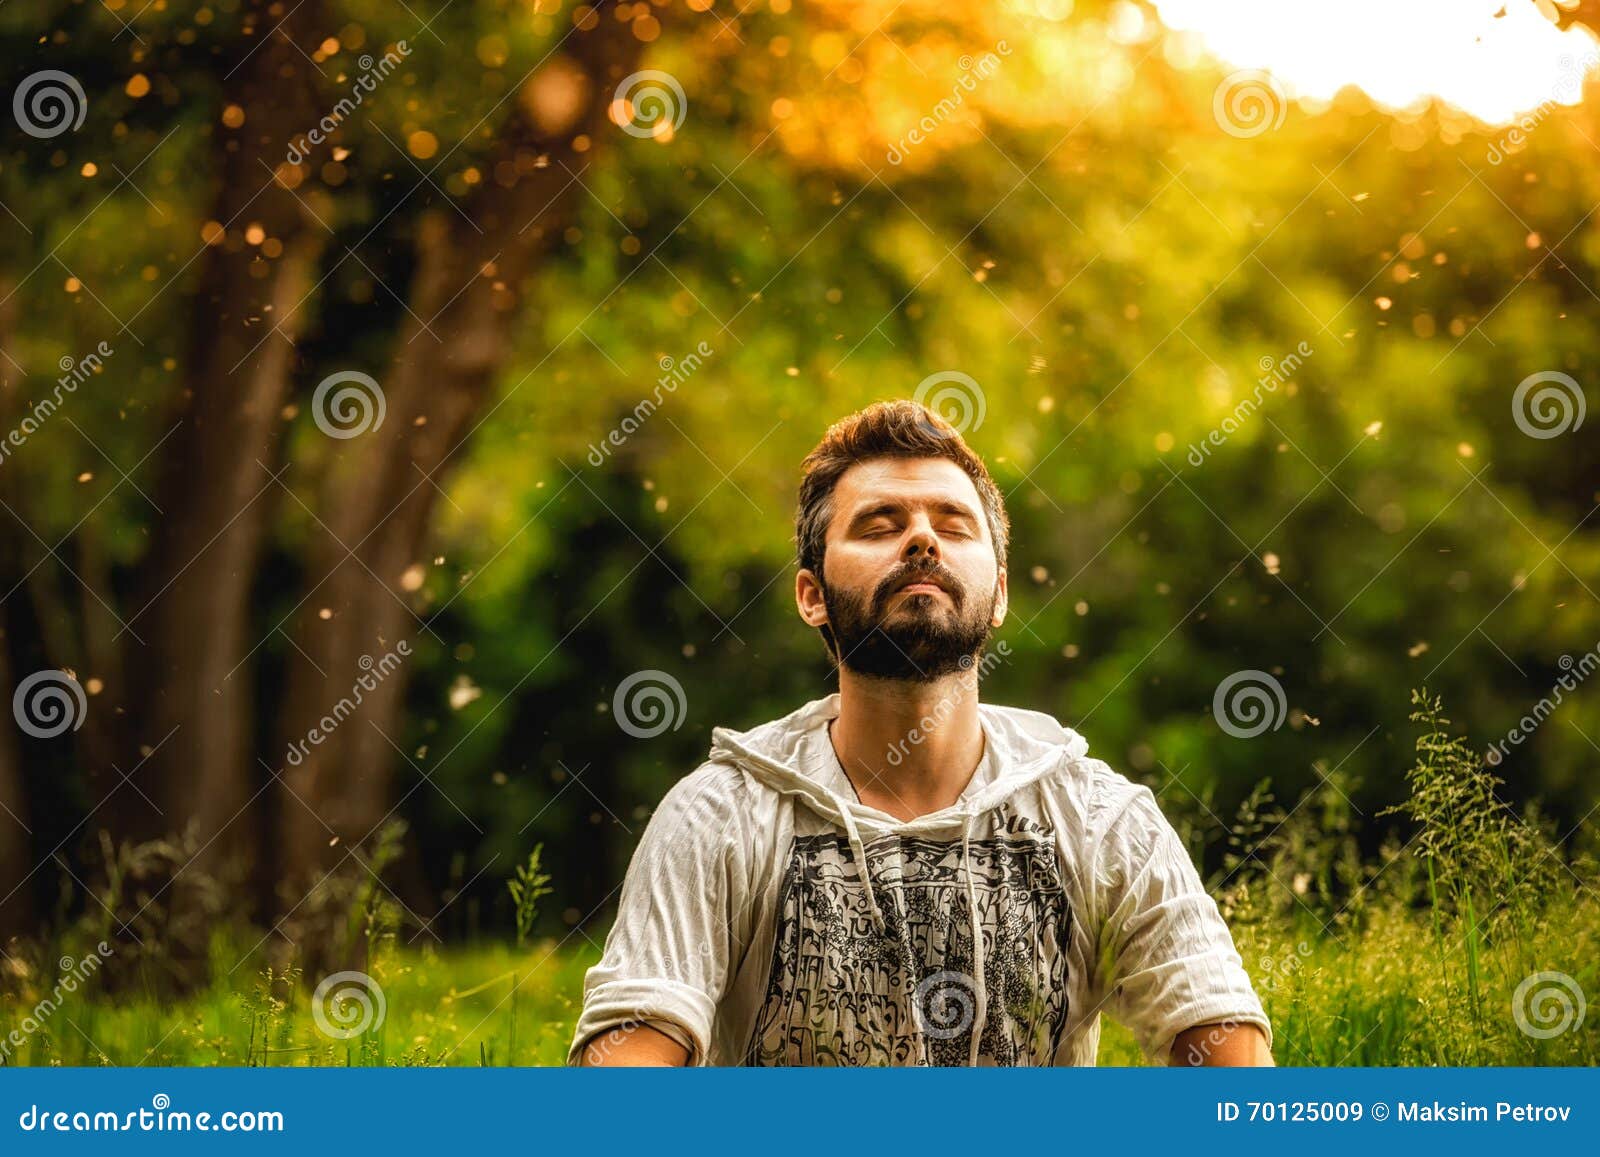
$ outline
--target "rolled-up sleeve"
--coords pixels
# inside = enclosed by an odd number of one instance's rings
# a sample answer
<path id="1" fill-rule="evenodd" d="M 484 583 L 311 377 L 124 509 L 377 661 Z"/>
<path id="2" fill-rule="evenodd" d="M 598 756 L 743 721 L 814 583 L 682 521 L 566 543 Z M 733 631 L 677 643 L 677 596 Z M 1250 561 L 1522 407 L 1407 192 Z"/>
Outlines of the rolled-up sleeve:
<path id="1" fill-rule="evenodd" d="M 1184 845 L 1147 787 L 1134 785 L 1129 798 L 1106 829 L 1095 858 L 1095 883 L 1101 917 L 1097 985 L 1108 1013 L 1131 1030 L 1145 1056 L 1154 1063 L 1166 1063 L 1177 1035 L 1194 1026 L 1218 1022 L 1251 1023 L 1260 1027 L 1271 1047 L 1272 1028 L 1215 900 L 1208 894 Z"/>
<path id="2" fill-rule="evenodd" d="M 625 876 L 616 918 L 599 962 L 585 974 L 583 1006 L 568 1057 L 568 1065 L 578 1065 L 588 1042 L 618 1027 L 646 1024 L 674 1038 L 689 1051 L 689 1064 L 706 1064 L 718 1004 L 728 983 L 739 914 L 748 909 L 744 868 L 747 851 L 743 775 L 735 768 L 713 764 L 701 768 L 675 785 L 663 799 L 645 828 Z"/>

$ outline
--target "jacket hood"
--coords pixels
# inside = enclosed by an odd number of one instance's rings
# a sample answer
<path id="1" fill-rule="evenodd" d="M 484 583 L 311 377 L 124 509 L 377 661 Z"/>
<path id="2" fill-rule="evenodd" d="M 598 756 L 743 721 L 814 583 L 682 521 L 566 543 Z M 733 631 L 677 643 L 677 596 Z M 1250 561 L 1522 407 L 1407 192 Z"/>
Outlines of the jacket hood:
<path id="1" fill-rule="evenodd" d="M 962 829 L 965 819 L 994 809 L 1022 789 L 1063 770 L 1087 752 L 1087 740 L 1046 713 L 980 702 L 980 722 L 986 737 L 985 760 L 991 767 L 985 782 L 972 785 L 957 802 L 944 809 L 904 822 L 836 791 L 825 782 L 824 769 L 837 763 L 814 758 L 821 744 L 829 743 L 826 727 L 839 713 L 840 696 L 837 692 L 808 703 L 788 715 L 740 733 L 725 727 L 714 728 L 710 759 L 738 766 L 758 781 L 784 794 L 800 798 L 814 813 L 843 827 L 852 821 L 865 827 L 899 835 L 933 835 Z"/>

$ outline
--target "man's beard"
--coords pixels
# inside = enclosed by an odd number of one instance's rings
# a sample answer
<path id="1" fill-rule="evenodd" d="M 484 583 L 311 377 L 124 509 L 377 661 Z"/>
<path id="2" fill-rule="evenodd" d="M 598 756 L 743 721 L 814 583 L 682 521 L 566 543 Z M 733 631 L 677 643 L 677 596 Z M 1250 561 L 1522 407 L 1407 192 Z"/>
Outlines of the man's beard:
<path id="1" fill-rule="evenodd" d="M 978 606 L 958 579 L 942 566 L 901 566 L 878 585 L 870 597 L 824 585 L 823 596 L 839 663 L 857 674 L 884 679 L 929 682 L 950 674 L 971 669 L 990 636 L 997 592 L 992 592 L 984 606 Z M 940 582 L 949 596 L 950 606 L 935 593 L 900 595 L 901 587 L 919 580 Z"/>

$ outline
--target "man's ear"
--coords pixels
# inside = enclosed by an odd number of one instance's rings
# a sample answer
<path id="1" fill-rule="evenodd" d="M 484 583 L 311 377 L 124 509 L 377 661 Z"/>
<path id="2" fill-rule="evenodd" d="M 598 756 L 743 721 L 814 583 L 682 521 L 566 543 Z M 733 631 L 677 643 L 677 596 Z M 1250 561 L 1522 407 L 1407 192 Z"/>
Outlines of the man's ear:
<path id="1" fill-rule="evenodd" d="M 811 570 L 802 567 L 797 574 L 795 592 L 797 608 L 801 618 L 811 627 L 822 627 L 828 620 L 827 610 L 820 581 Z"/>
<path id="2" fill-rule="evenodd" d="M 1003 565 L 998 571 L 996 600 L 991 625 L 997 627 L 1003 624 L 1008 608 L 1007 570 Z"/>

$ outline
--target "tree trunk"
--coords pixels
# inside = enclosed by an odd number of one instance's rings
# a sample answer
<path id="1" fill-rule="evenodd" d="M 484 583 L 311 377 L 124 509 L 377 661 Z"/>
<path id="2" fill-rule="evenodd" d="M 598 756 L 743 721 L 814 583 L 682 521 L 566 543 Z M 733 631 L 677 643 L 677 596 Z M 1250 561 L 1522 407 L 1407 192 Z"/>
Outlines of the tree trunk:
<path id="1" fill-rule="evenodd" d="M 329 531 L 315 552 L 314 576 L 329 575 L 299 619 L 294 640 L 304 656 L 292 669 L 285 718 L 284 745 L 299 743 L 352 690 L 364 655 L 376 660 L 405 639 L 415 649 L 428 629 L 415 618 L 403 575 L 427 564 L 426 538 L 435 499 L 481 412 L 495 373 L 505 363 L 525 281 L 576 217 L 582 175 L 596 146 L 620 131 L 606 115 L 618 82 L 636 69 L 642 45 L 606 5 L 526 84 L 478 193 L 464 206 L 473 223 L 449 207 L 432 211 L 419 228 L 417 268 L 410 291 L 412 321 L 403 329 L 383 388 L 387 412 L 381 427 L 345 444 L 321 502 Z M 344 851 L 330 846 L 330 829 L 347 847 L 371 836 L 396 804 L 391 788 L 396 749 L 404 746 L 401 707 L 407 671 L 404 664 L 317 745 L 306 745 L 302 761 L 285 769 L 282 849 L 300 879 L 286 882 L 289 904 Z"/>
<path id="2" fill-rule="evenodd" d="M 13 728 L 0 726 L 0 951 L 12 937 L 32 930 L 32 893 L 30 887 L 32 837 L 26 819 L 27 810 L 18 747 Z M 0 637 L 0 692 L 4 693 L 8 710 L 14 687 L 5 640 Z"/>
<path id="3" fill-rule="evenodd" d="M 242 125 L 216 128 L 220 181 L 215 218 L 227 231 L 204 255 L 193 352 L 188 360 L 181 426 L 173 435 L 158 498 L 162 510 L 141 606 L 127 624 L 144 641 L 124 640 L 132 649 L 128 666 L 149 681 L 145 711 L 137 712 L 130 767 L 149 751 L 148 763 L 136 779 L 160 806 L 159 817 L 130 792 L 143 813 L 132 827 L 137 836 L 179 831 L 193 823 L 202 851 L 195 859 L 208 870 L 228 859 L 255 864 L 261 843 L 249 805 L 261 776 L 254 759 L 252 659 L 257 647 L 249 602 L 278 489 L 273 477 L 292 379 L 294 347 L 327 233 L 293 189 L 299 172 L 285 168 L 288 148 L 323 115 L 317 73 L 296 45 L 313 45 L 334 29 L 319 0 L 305 0 L 285 15 L 281 5 L 252 0 L 255 34 L 240 49 L 255 48 L 228 83 L 225 102 L 245 110 Z M 252 223 L 283 247 L 275 258 L 245 238 Z"/>
<path id="4" fill-rule="evenodd" d="M 28 886 L 31 867 L 32 840 L 26 818 L 28 810 L 19 747 L 11 719 L 0 725 L 0 951 L 12 937 L 32 930 L 32 894 Z M 0 422 L 11 428 L 15 394 L 21 383 L 11 368 L 15 312 L 11 303 L 15 285 L 7 278 L 0 285 L 0 355 L 0 407 Z M 0 606 L 0 710 L 10 711 L 16 682 L 12 676 L 10 656 L 12 641 L 9 625 L 9 607 Z M 11 564 L 0 566 L 2 589 L 11 591 L 21 577 L 20 568 L 14 575 Z M 11 547 L 17 543 L 14 525 L 0 529 L 0 546 Z M 16 501 L 10 473 L 5 473 L 0 482 L 7 504 Z"/>

